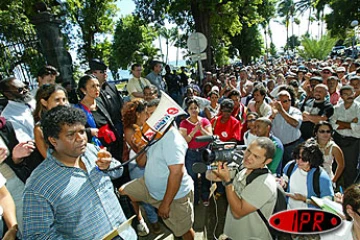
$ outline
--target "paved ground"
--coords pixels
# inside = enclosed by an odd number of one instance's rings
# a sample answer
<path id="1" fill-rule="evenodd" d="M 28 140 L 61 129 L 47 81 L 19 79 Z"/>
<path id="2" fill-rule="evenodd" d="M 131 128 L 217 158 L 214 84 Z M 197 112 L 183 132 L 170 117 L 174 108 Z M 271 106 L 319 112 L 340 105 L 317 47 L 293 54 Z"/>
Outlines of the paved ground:
<path id="1" fill-rule="evenodd" d="M 195 216 L 194 229 L 196 233 L 195 240 L 204 240 L 208 239 L 210 240 L 214 239 L 213 232 L 215 228 L 216 218 L 216 208 L 217 210 L 218 222 L 215 234 L 217 238 L 222 232 L 224 222 L 225 218 L 226 208 L 226 201 L 224 196 L 222 196 L 216 201 L 217 203 L 215 206 L 213 198 L 210 202 L 210 206 L 204 207 L 202 203 L 195 206 Z M 177 238 L 173 236 L 170 230 L 161 222 L 160 222 L 163 233 L 156 235 L 152 233 L 145 237 L 140 237 L 139 240 L 176 240 L 182 238 Z M 210 231 L 207 230 L 210 229 Z"/>

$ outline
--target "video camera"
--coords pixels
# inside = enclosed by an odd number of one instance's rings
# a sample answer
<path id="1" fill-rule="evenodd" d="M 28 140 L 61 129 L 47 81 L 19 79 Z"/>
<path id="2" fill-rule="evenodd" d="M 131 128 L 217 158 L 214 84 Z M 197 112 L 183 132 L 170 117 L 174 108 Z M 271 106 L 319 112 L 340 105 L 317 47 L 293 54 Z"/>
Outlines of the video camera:
<path id="1" fill-rule="evenodd" d="M 242 165 L 244 155 L 242 150 L 246 150 L 246 145 L 239 145 L 235 142 L 224 142 L 220 141 L 218 136 L 215 135 L 211 136 L 202 136 L 196 137 L 195 142 L 210 142 L 209 147 L 205 149 L 202 153 L 202 157 L 203 163 L 194 163 L 192 168 L 195 173 L 202 173 L 208 170 L 213 170 L 217 168 L 216 166 L 210 166 L 210 164 L 214 162 L 219 161 L 230 163 L 235 163 L 238 165 Z"/>

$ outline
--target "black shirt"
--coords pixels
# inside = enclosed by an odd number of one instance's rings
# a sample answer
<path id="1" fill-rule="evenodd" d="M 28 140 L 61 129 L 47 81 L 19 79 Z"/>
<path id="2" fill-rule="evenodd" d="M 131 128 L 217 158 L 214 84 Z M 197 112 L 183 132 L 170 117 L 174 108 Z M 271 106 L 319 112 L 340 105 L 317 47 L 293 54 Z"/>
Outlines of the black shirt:
<path id="1" fill-rule="evenodd" d="M 310 115 L 325 116 L 327 117 L 327 120 L 333 115 L 334 111 L 333 105 L 328 101 L 320 102 L 315 102 L 315 99 L 309 99 L 304 103 L 303 107 L 303 111 L 310 113 Z M 309 121 L 303 122 L 305 121 L 303 121 L 300 128 L 302 135 L 302 139 L 306 140 L 313 136 L 313 131 L 315 124 Z"/>

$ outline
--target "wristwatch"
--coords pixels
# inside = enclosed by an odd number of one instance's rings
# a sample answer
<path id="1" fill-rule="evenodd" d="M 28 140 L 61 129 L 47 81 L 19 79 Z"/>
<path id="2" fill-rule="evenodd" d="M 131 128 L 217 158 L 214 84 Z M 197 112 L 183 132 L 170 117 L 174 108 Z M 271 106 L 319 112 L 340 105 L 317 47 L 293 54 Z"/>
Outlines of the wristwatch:
<path id="1" fill-rule="evenodd" d="M 229 180 L 231 181 L 226 182 L 222 181 L 223 186 L 225 187 L 233 183 L 233 179 Z"/>

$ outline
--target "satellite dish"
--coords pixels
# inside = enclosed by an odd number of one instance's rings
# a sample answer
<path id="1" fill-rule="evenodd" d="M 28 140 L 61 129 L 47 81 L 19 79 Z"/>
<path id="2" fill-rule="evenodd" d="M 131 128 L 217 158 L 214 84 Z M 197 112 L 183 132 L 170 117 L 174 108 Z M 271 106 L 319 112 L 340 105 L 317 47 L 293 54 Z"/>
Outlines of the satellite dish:
<path id="1" fill-rule="evenodd" d="M 204 51 L 207 47 L 207 39 L 203 33 L 197 32 L 195 32 L 191 34 L 187 40 L 187 45 L 189 49 L 190 52 L 196 53 L 200 53 Z"/>

